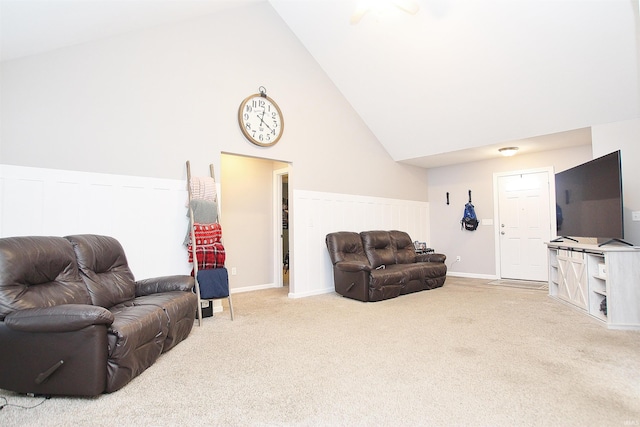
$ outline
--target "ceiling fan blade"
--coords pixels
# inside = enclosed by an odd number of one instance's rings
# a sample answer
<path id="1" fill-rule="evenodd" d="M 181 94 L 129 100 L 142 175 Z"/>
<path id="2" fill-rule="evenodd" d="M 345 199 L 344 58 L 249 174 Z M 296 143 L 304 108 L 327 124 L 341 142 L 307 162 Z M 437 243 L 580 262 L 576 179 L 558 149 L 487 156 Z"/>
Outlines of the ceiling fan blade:
<path id="1" fill-rule="evenodd" d="M 384 10 L 385 6 L 389 6 L 392 4 L 399 9 L 412 15 L 416 14 L 419 9 L 419 4 L 414 0 L 362 0 L 358 5 L 350 19 L 350 24 L 357 24 L 365 14 L 372 10 L 378 11 L 380 10 Z"/>
<path id="2" fill-rule="evenodd" d="M 416 14 L 417 13 L 419 9 L 419 5 L 416 1 L 412 0 L 396 0 L 393 2 L 396 7 L 412 15 Z"/>

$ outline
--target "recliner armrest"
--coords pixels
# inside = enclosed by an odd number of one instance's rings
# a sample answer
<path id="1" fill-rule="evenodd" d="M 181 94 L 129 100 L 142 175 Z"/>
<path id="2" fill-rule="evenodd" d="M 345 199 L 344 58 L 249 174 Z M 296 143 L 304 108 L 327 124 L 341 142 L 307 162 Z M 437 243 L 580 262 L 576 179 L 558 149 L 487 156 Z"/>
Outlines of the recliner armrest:
<path id="1" fill-rule="evenodd" d="M 425 254 L 417 254 L 416 257 L 416 262 L 433 262 L 444 263 L 446 259 L 446 255 L 438 253 L 427 253 Z"/>
<path id="2" fill-rule="evenodd" d="M 66 304 L 50 307 L 26 309 L 13 312 L 7 315 L 4 320 L 5 325 L 11 329 L 16 331 L 27 332 L 68 332 L 80 330 L 88 326 L 101 324 L 110 325 L 114 320 L 113 314 L 108 310 L 102 307 L 82 304 Z"/>
<path id="3" fill-rule="evenodd" d="M 369 264 L 357 261 L 343 261 L 337 262 L 334 266 L 338 269 L 345 272 L 371 271 L 371 268 Z"/>
<path id="4" fill-rule="evenodd" d="M 177 291 L 191 291 L 194 287 L 195 282 L 193 276 L 183 275 L 174 275 L 172 276 L 166 276 L 141 280 L 135 282 L 136 290 L 136 296 L 142 296 L 155 294 L 164 292 Z"/>

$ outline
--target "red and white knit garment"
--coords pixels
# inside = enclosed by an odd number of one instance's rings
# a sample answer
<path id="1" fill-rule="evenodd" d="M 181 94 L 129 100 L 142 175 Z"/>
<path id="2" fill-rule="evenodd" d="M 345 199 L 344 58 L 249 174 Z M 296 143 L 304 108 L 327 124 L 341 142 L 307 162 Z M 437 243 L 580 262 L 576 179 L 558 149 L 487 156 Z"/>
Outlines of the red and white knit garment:
<path id="1" fill-rule="evenodd" d="M 194 223 L 194 229 L 196 248 L 196 255 L 198 263 L 198 269 L 207 269 L 224 267 L 226 256 L 225 249 L 221 242 L 222 234 L 220 223 L 204 224 Z M 188 246 L 189 262 L 193 262 L 193 243 L 191 237 Z"/>

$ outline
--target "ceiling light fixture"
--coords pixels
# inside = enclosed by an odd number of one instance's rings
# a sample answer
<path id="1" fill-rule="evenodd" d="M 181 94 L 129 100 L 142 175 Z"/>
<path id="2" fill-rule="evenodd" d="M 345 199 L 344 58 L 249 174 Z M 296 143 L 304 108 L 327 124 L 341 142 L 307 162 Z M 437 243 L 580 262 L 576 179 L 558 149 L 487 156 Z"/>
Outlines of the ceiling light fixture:
<path id="1" fill-rule="evenodd" d="M 380 13 L 393 6 L 409 14 L 414 15 L 418 12 L 419 6 L 417 2 L 413 0 L 360 0 L 350 20 L 351 24 L 356 24 L 361 20 L 363 16 L 369 12 L 373 12 Z"/>
<path id="2" fill-rule="evenodd" d="M 501 148 L 498 150 L 503 156 L 507 157 L 515 155 L 519 149 L 519 147 L 503 147 L 505 148 Z"/>

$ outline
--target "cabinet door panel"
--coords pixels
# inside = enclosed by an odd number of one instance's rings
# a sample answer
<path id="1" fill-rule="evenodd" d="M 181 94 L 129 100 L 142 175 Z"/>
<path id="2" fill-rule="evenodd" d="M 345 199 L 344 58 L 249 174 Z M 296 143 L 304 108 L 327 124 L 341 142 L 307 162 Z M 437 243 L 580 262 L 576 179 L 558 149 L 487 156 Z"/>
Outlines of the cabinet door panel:
<path id="1" fill-rule="evenodd" d="M 571 251 L 568 256 L 559 256 L 558 260 L 559 280 L 558 297 L 578 307 L 586 310 L 588 305 L 587 280 L 584 257 L 582 253 L 577 253 Z"/>

